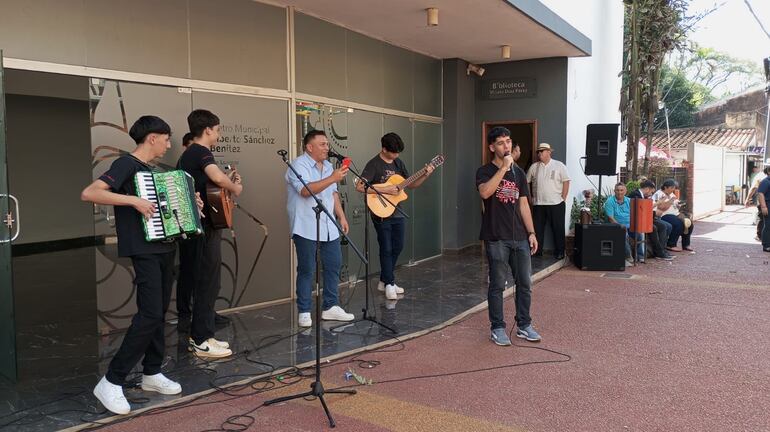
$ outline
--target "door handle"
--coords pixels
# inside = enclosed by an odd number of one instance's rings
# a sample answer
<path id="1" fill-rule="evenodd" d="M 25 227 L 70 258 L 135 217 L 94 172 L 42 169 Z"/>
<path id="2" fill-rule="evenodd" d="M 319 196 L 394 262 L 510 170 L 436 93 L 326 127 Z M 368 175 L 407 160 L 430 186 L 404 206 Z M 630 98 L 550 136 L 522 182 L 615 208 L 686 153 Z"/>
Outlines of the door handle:
<path id="1" fill-rule="evenodd" d="M 18 199 L 14 196 L 10 194 L 0 194 L 0 198 L 7 197 L 14 202 L 16 219 L 13 219 L 13 213 L 9 212 L 3 216 L 3 223 L 8 226 L 9 230 L 15 225 L 15 232 L 10 239 L 0 239 L 0 243 L 6 243 L 11 242 L 17 239 L 20 233 L 20 219 L 19 204 Z"/>

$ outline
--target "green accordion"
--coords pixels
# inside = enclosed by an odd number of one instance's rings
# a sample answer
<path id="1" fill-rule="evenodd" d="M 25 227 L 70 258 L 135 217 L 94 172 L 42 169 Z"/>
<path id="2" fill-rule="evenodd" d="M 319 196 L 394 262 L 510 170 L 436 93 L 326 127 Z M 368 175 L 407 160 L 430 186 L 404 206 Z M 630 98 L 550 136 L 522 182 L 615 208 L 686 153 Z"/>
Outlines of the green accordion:
<path id="1" fill-rule="evenodd" d="M 146 241 L 151 242 L 158 241 L 171 240 L 177 237 L 187 238 L 188 234 L 197 235 L 203 232 L 199 211 L 196 203 L 193 178 L 183 170 L 176 170 L 167 172 L 137 172 L 134 179 L 138 196 L 155 204 L 156 210 L 150 219 L 142 218 Z"/>

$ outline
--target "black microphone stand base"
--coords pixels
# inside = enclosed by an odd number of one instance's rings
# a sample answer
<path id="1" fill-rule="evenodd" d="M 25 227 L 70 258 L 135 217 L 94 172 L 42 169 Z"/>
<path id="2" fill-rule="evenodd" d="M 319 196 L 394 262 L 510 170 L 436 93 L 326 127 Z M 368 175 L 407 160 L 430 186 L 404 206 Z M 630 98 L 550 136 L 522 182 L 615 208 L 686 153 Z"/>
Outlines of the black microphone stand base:
<path id="1" fill-rule="evenodd" d="M 303 393 L 289 396 L 281 397 L 264 402 L 265 406 L 287 401 L 302 398 L 313 396 L 317 398 L 321 403 L 329 422 L 331 428 L 336 427 L 336 423 L 333 418 L 324 398 L 324 394 L 347 394 L 351 395 L 357 393 L 356 390 L 341 390 L 339 389 L 325 390 L 321 381 L 317 380 L 311 384 L 311 390 Z"/>

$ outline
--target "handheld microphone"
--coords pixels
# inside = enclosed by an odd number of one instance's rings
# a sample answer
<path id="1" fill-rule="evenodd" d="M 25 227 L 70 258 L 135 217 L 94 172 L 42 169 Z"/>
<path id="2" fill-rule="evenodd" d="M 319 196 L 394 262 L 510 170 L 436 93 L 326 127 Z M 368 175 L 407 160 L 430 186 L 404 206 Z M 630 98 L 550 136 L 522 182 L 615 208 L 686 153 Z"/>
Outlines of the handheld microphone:
<path id="1" fill-rule="evenodd" d="M 331 158 L 335 158 L 339 160 L 343 160 L 346 158 L 345 156 L 335 152 L 334 151 L 330 149 L 328 153 L 328 157 Z"/>
<path id="2" fill-rule="evenodd" d="M 342 166 L 343 168 L 347 168 L 349 167 L 351 163 L 351 159 L 347 157 L 345 157 L 342 161 Z"/>
<path id="3" fill-rule="evenodd" d="M 513 172 L 514 163 L 513 165 L 513 162 L 509 168 L 510 171 Z M 511 154 L 510 152 L 506 152 L 504 156 L 505 157 L 510 156 Z"/>

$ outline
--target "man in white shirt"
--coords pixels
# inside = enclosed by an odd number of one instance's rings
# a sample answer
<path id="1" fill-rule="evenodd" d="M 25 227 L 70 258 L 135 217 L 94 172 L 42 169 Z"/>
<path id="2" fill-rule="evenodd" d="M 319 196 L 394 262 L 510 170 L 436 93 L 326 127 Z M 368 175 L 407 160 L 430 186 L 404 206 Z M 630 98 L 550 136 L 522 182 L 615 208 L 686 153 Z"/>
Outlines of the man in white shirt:
<path id="1" fill-rule="evenodd" d="M 538 245 L 542 245 L 535 255 L 541 256 L 545 233 L 546 225 L 550 225 L 554 239 L 554 258 L 559 259 L 564 258 L 565 242 L 565 219 L 566 209 L 565 200 L 568 196 L 570 180 L 566 166 L 561 162 L 551 158 L 552 150 L 550 144 L 540 143 L 537 148 L 537 153 L 539 160 L 528 169 L 527 180 L 529 184 L 533 202 L 533 216 Z"/>

